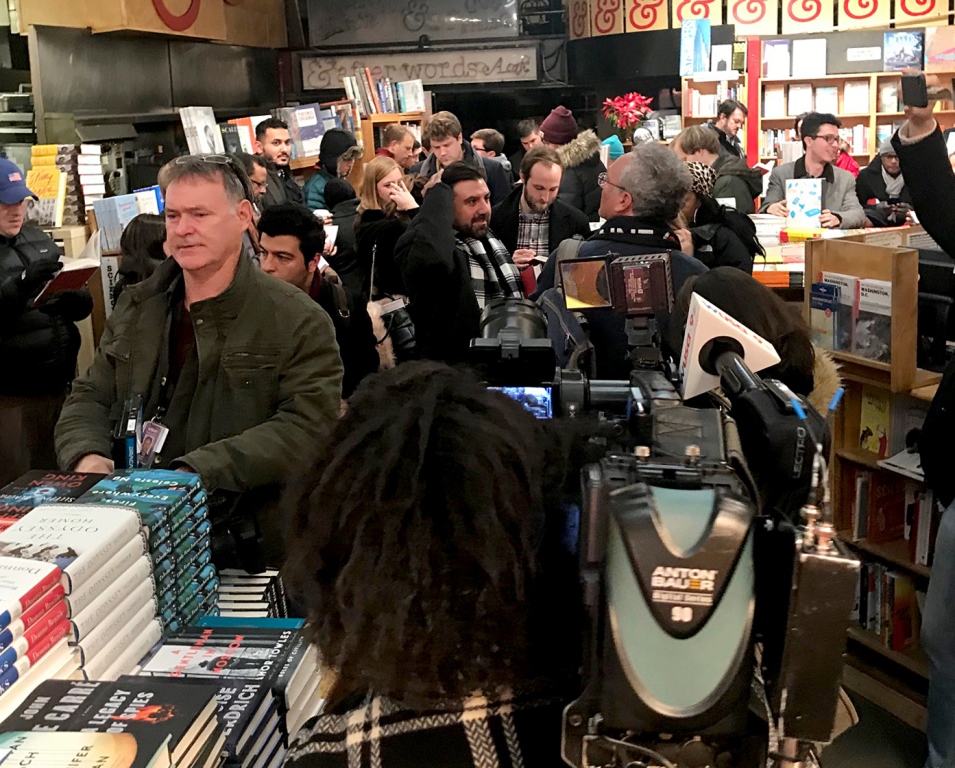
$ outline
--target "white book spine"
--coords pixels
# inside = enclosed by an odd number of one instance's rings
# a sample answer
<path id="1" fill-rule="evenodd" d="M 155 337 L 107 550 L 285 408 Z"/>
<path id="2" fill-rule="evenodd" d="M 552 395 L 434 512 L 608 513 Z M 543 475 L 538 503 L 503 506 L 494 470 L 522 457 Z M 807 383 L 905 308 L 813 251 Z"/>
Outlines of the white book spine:
<path id="1" fill-rule="evenodd" d="M 81 642 L 97 632 L 103 626 L 109 623 L 109 617 L 126 604 L 130 598 L 136 595 L 140 605 L 154 596 L 154 587 L 151 575 L 151 563 L 144 554 L 134 561 L 133 565 L 121 574 L 93 603 L 71 620 L 73 643 Z M 128 616 L 137 609 L 128 607 L 122 608 Z M 148 588 L 148 593 L 142 594 L 144 586 Z"/>
<path id="2" fill-rule="evenodd" d="M 123 572 L 130 568 L 137 559 L 147 552 L 147 546 L 146 539 L 137 529 L 137 533 L 111 558 L 73 593 L 68 595 L 67 601 L 70 608 L 70 617 L 76 616 L 89 607 L 100 594 L 116 579 L 120 577 Z"/>
<path id="3" fill-rule="evenodd" d="M 93 680 L 115 678 L 106 676 L 110 668 L 121 660 L 128 648 L 135 648 L 141 635 L 156 618 L 156 605 L 154 597 L 149 600 L 124 621 L 120 621 L 105 638 L 101 635 L 94 640 L 100 647 L 86 647 L 85 643 L 80 643 L 82 665 L 87 678 Z M 138 660 L 143 657 L 155 641 L 154 639 L 139 656 L 131 660 L 116 676 L 130 671 Z"/>
<path id="4" fill-rule="evenodd" d="M 122 675 L 131 673 L 140 661 L 162 637 L 162 629 L 158 620 L 152 620 L 102 676 L 103 680 L 114 680 Z"/>
<path id="5" fill-rule="evenodd" d="M 117 632 L 121 630 L 140 609 L 151 605 L 154 615 L 159 607 L 148 568 L 144 576 L 141 567 L 133 567 L 140 579 L 139 585 L 121 599 L 90 606 L 91 609 L 96 609 L 103 605 L 105 609 L 112 605 L 111 610 L 82 635 L 77 637 L 77 626 L 74 622 L 71 644 L 77 644 L 82 650 L 84 661 L 98 653 L 109 644 Z M 82 629 L 88 629 L 85 624 Z"/>

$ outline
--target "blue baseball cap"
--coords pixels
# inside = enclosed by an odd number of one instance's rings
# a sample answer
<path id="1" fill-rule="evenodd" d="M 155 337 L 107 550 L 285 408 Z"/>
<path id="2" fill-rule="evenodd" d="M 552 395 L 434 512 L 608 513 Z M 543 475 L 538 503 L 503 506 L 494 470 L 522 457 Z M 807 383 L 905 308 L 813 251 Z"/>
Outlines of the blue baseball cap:
<path id="1" fill-rule="evenodd" d="M 0 158 L 0 203 L 8 205 L 16 205 L 28 197 L 38 198 L 26 185 L 25 177 L 21 169 L 9 159 Z"/>

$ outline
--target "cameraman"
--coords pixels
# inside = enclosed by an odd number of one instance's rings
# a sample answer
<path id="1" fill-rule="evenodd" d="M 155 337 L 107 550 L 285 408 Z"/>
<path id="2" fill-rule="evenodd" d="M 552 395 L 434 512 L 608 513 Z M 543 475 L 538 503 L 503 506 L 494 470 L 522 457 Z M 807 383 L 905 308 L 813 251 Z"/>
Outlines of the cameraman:
<path id="1" fill-rule="evenodd" d="M 559 502 L 566 480 L 579 478 L 579 463 L 570 458 L 570 443 L 553 422 L 538 421 L 516 402 L 483 386 L 472 374 L 434 362 L 411 362 L 362 381 L 321 455 L 304 474 L 294 496 L 290 555 L 286 570 L 291 588 L 304 602 L 310 633 L 325 663 L 339 673 L 325 714 L 309 721 L 292 741 L 285 765 L 300 768 L 430 765 L 464 766 L 521 765 L 531 768 L 560 765 L 562 708 L 574 694 L 580 647 L 576 558 L 563 542 L 569 527 Z"/>
<path id="2" fill-rule="evenodd" d="M 955 611 L 955 478 L 951 471 L 954 456 L 951 446 L 951 435 L 955 425 L 955 363 L 954 359 L 947 367 L 922 429 L 919 446 L 925 481 L 939 503 L 947 507 L 939 523 L 932 573 L 923 614 L 921 642 L 930 660 L 928 709 L 928 732 L 929 754 L 926 768 L 939 768 L 955 765 Z M 905 107 L 906 121 L 892 140 L 916 212 L 923 227 L 948 255 L 955 255 L 955 221 L 951 218 L 955 205 L 955 180 L 942 133 L 933 115 L 931 102 L 926 108 Z"/>

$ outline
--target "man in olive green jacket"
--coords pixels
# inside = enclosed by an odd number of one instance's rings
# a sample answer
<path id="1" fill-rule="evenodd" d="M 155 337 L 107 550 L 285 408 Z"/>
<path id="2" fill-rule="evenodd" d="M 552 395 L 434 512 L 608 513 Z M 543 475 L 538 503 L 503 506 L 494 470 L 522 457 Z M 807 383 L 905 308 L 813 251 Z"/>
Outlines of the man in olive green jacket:
<path id="1" fill-rule="evenodd" d="M 185 157 L 166 165 L 159 178 L 166 190 L 167 248 L 172 256 L 146 282 L 126 289 L 111 317 L 90 370 L 75 381 L 56 428 L 57 460 L 64 470 L 110 472 L 114 426 L 129 398 L 142 395 L 145 420 L 157 419 L 170 432 L 153 466 L 197 472 L 209 492 L 255 499 L 269 564 L 281 564 L 283 524 L 262 500 L 275 500 L 278 490 L 337 420 L 340 406 L 342 367 L 330 317 L 302 292 L 259 271 L 250 259 L 241 256 L 242 236 L 253 218 L 241 178 L 228 166 L 200 157 Z"/>

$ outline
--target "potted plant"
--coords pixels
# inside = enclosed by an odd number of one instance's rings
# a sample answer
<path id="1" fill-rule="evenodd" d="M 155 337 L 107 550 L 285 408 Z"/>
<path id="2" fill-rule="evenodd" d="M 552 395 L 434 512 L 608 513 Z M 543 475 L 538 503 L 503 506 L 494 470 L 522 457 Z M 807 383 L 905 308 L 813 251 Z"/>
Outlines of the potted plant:
<path id="1" fill-rule="evenodd" d="M 621 133 L 621 139 L 625 145 L 632 143 L 634 129 L 643 122 L 651 110 L 652 98 L 646 97 L 636 91 L 621 96 L 606 99 L 603 103 L 603 114 Z"/>

